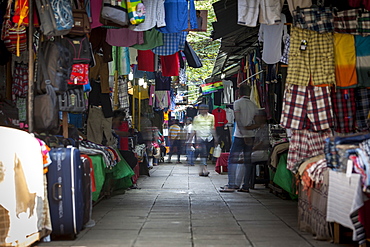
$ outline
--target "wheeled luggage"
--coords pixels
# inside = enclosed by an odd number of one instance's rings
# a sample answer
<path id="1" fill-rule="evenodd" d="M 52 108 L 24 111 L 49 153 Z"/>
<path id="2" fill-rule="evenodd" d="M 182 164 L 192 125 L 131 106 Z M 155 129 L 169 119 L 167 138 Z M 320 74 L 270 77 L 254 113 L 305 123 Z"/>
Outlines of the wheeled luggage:
<path id="1" fill-rule="evenodd" d="M 91 177 L 92 163 L 91 158 L 87 155 L 82 154 L 84 155 L 81 155 L 81 159 L 83 172 L 83 179 L 82 177 L 83 183 L 83 197 L 84 205 L 83 222 L 83 226 L 84 226 L 89 223 L 91 219 L 92 207 L 92 188 Z"/>
<path id="2" fill-rule="evenodd" d="M 76 236 L 81 230 L 83 226 L 84 207 L 83 196 L 83 171 L 80 157 L 80 153 L 78 149 L 74 147 L 69 147 L 65 148 L 54 148 L 50 150 L 50 157 L 52 161 L 49 167 L 47 175 L 48 185 L 48 195 L 50 210 L 52 225 L 52 237 L 60 237 L 75 238 Z"/>

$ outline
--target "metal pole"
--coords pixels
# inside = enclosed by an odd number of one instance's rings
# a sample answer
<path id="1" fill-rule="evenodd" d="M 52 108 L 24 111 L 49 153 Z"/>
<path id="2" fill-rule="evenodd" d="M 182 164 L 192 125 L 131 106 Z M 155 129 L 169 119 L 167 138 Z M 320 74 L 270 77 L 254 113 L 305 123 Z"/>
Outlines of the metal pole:
<path id="1" fill-rule="evenodd" d="M 28 86 L 27 105 L 28 129 L 29 133 L 32 133 L 34 128 L 33 117 L 34 113 L 33 115 L 34 108 L 33 110 L 34 90 L 34 60 L 33 39 L 34 28 L 33 19 L 33 0 L 29 0 L 29 18 L 28 39 L 28 44 L 29 58 L 28 71 L 29 69 Z"/>

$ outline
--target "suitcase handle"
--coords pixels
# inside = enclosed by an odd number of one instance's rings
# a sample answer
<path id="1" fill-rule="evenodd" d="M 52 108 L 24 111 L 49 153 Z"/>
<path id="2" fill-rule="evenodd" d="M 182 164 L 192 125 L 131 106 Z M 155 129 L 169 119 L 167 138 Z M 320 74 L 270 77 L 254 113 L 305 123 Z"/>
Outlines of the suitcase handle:
<path id="1" fill-rule="evenodd" d="M 58 201 L 61 200 L 62 200 L 62 184 L 60 183 L 55 183 L 53 187 L 53 196 L 54 200 Z"/>

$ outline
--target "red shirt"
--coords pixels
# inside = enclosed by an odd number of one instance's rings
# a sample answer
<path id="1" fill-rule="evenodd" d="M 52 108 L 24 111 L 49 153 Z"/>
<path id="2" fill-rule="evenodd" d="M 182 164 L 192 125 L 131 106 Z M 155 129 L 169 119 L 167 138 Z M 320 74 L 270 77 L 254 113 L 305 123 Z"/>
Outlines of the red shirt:
<path id="1" fill-rule="evenodd" d="M 213 110 L 212 113 L 214 115 L 215 121 L 215 127 L 223 127 L 228 121 L 226 117 L 226 112 L 225 110 L 220 108 L 217 108 Z"/>

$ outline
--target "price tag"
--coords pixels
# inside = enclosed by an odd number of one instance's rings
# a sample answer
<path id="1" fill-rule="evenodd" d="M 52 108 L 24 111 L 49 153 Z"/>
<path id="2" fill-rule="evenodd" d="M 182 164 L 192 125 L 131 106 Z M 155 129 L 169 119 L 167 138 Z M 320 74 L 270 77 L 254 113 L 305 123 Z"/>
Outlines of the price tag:
<path id="1" fill-rule="evenodd" d="M 301 40 L 300 50 L 304 51 L 308 49 L 307 48 L 308 42 L 305 40 Z"/>

